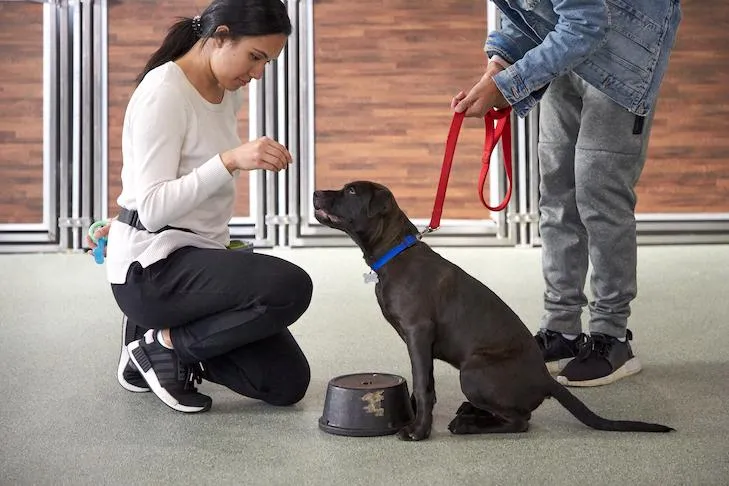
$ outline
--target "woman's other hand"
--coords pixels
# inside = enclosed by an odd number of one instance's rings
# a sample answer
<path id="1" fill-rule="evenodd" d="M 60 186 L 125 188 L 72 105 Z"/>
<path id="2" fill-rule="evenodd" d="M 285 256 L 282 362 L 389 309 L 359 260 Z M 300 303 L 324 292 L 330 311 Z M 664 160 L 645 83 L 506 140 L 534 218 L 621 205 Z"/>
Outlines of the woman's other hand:
<path id="1" fill-rule="evenodd" d="M 86 253 L 91 254 L 96 247 L 98 246 L 96 242 L 101 238 L 107 238 L 111 227 L 111 219 L 105 224 L 97 228 L 93 234 L 94 238 L 92 239 L 87 233 L 85 240 L 86 246 L 91 249 Z M 104 254 L 106 257 L 106 248 L 104 248 Z"/>
<path id="2" fill-rule="evenodd" d="M 292 161 L 292 156 L 285 147 L 269 137 L 264 136 L 250 142 L 245 143 L 234 149 L 228 151 L 221 154 L 221 158 L 226 167 L 231 173 L 235 170 L 249 170 L 262 169 L 277 172 L 287 168 Z"/>

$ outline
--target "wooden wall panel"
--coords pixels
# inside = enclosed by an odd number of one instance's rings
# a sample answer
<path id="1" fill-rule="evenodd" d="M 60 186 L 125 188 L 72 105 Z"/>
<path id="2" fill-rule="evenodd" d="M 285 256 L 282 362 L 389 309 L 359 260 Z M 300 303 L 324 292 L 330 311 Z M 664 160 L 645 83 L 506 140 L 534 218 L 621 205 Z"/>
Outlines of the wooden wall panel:
<path id="1" fill-rule="evenodd" d="M 448 102 L 458 89 L 470 87 L 482 64 L 481 46 L 485 35 L 485 2 L 466 0 L 416 3 L 405 0 L 384 0 L 355 3 L 342 0 L 320 0 L 315 3 L 314 15 L 316 110 L 316 184 L 319 188 L 335 186 L 356 178 L 373 178 L 391 186 L 411 217 L 426 217 L 430 214 L 450 118 Z M 721 47 L 729 35 L 729 8 L 718 9 L 711 1 L 683 0 L 684 18 L 659 103 L 646 167 L 638 188 L 638 212 L 729 212 L 729 140 L 725 135 L 729 126 L 729 51 Z M 486 214 L 475 193 L 482 125 L 471 119 L 464 137 L 459 144 L 443 218 L 483 218 Z"/>
<path id="2" fill-rule="evenodd" d="M 0 116 L 0 178 L 2 189 L 0 193 L 0 223 L 41 223 L 43 215 L 43 5 L 24 3 L 0 3 L 0 18 L 4 27 L 0 31 Z"/>
<path id="3" fill-rule="evenodd" d="M 208 2 L 204 1 L 171 0 L 165 1 L 136 1 L 113 2 L 108 15 L 109 29 L 109 71 L 108 76 L 109 112 L 109 214 L 114 215 L 118 209 L 116 200 L 121 190 L 120 180 L 122 159 L 121 146 L 122 126 L 127 103 L 135 87 L 135 78 L 143 68 L 148 58 L 160 45 L 169 26 L 177 20 L 177 16 L 193 16 L 203 9 Z M 240 177 L 238 181 L 238 196 L 235 209 L 235 216 L 247 216 L 249 212 L 249 184 L 248 177 Z M 239 130 L 242 140 L 246 140 L 248 136 L 248 107 L 246 102 L 239 115 Z"/>
<path id="4" fill-rule="evenodd" d="M 722 46 L 729 37 L 729 6 L 695 0 L 682 0 L 684 16 L 666 78 L 662 87 L 651 139 L 647 163 L 638 187 L 638 211 L 651 213 L 690 212 L 729 212 L 729 139 L 726 135 L 729 131 L 729 50 Z"/>
<path id="5" fill-rule="evenodd" d="M 372 178 L 390 185 L 412 217 L 427 217 L 430 213 L 451 115 L 447 104 L 454 92 L 471 86 L 483 62 L 481 47 L 485 32 L 485 1 L 447 0 L 426 4 L 397 0 L 385 0 L 356 3 L 342 0 L 318 0 L 315 4 L 316 184 L 319 188 L 336 186 L 354 178 Z M 721 47 L 729 35 L 729 9 L 718 9 L 709 2 L 683 0 L 684 18 L 659 103 L 646 167 L 638 188 L 639 212 L 729 212 L 729 140 L 725 135 L 729 126 L 729 52 Z M 0 193 L 0 223 L 39 222 L 42 216 L 42 68 L 42 5 L 29 3 L 0 3 L 0 15 L 5 26 L 0 34 L 0 174 L 3 189 Z M 109 108 L 110 212 L 114 215 L 119 189 L 121 122 L 134 79 L 176 15 L 193 14 L 207 2 L 137 0 L 133 2 L 113 2 L 109 12 Z M 482 218 L 486 213 L 475 197 L 482 137 L 482 124 L 468 119 L 461 136 L 443 216 L 449 218 Z M 236 214 L 248 214 L 247 178 L 242 178 Z M 241 111 L 241 134 L 247 137 L 247 108 Z"/>
<path id="6" fill-rule="evenodd" d="M 429 218 L 441 168 L 446 139 L 452 118 L 449 101 L 460 90 L 470 88 L 480 76 L 485 58 L 482 49 L 485 31 L 485 1 L 445 0 L 424 3 L 405 0 L 386 0 L 359 2 L 340 0 L 320 0 L 315 3 L 314 12 L 316 188 L 334 188 L 354 179 L 371 179 L 390 186 L 408 216 Z M 478 201 L 477 186 L 483 142 L 483 121 L 469 119 L 464 122 L 450 178 L 443 218 L 487 218 L 489 213 Z"/>

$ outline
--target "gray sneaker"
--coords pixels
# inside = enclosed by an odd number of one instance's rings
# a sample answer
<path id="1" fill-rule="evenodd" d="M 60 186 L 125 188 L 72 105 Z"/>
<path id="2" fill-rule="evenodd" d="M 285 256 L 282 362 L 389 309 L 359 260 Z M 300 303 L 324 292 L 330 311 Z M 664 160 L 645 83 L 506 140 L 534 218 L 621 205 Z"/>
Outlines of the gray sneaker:
<path id="1" fill-rule="evenodd" d="M 587 387 L 605 385 L 640 372 L 642 368 L 639 359 L 634 356 L 630 343 L 633 337 L 631 331 L 627 329 L 626 340 L 622 342 L 614 337 L 597 333 L 592 333 L 580 350 L 576 358 L 569 363 L 556 378 L 559 383 L 569 386 Z"/>
<path id="2" fill-rule="evenodd" d="M 542 352 L 548 371 L 553 374 L 556 374 L 563 370 L 566 365 L 577 356 L 581 346 L 586 342 L 586 335 L 581 333 L 573 340 L 567 339 L 560 333 L 544 329 L 540 329 L 535 336 L 537 344 Z"/>

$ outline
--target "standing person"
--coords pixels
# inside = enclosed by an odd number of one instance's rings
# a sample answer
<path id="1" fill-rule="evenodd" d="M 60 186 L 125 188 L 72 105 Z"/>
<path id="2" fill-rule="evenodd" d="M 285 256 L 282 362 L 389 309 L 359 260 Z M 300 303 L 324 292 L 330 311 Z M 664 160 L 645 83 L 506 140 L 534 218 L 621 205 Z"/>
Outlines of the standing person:
<path id="1" fill-rule="evenodd" d="M 211 398 L 198 392 L 194 382 L 204 379 L 224 385 L 237 393 L 276 405 L 290 405 L 302 399 L 309 385 L 310 373 L 308 361 L 287 328 L 303 314 L 311 302 L 312 283 L 307 273 L 289 262 L 266 255 L 225 249 L 230 240 L 228 227 L 235 201 L 235 178 L 242 172 L 257 170 L 281 171 L 293 161 L 284 146 L 266 137 L 241 144 L 235 119 L 242 105 L 243 89 L 251 80 L 263 77 L 265 64 L 279 56 L 292 29 L 284 4 L 279 0 L 215 0 L 199 15 L 175 23 L 140 75 L 125 115 L 122 138 L 122 190 L 118 200 L 121 212 L 101 234 L 108 230 L 107 274 L 115 299 L 125 316 L 119 371 L 119 382 L 129 391 L 151 391 L 168 406 L 180 412 L 202 412 L 211 408 Z"/>
<path id="2" fill-rule="evenodd" d="M 577 386 L 604 385 L 642 370 L 629 344 L 633 333 L 627 328 L 631 302 L 636 296 L 636 257 L 635 187 L 644 165 L 657 96 L 665 73 L 681 16 L 679 0 L 493 0 L 502 15 L 502 28 L 489 34 L 485 47 L 489 60 L 484 76 L 468 93 L 461 92 L 450 102 L 454 111 L 481 118 L 489 109 L 510 107 L 522 118 L 539 102 L 540 231 L 542 243 L 545 312 L 536 337 L 545 359 L 562 384 Z M 589 261 L 592 265 L 591 288 L 594 298 L 589 304 L 589 337 L 581 332 L 581 311 L 588 303 L 584 290 Z"/>

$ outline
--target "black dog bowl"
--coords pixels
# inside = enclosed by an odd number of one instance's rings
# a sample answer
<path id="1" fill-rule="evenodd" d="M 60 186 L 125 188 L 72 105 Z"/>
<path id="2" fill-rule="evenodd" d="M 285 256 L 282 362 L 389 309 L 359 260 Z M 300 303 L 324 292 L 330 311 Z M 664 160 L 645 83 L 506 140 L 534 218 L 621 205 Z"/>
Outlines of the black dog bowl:
<path id="1" fill-rule="evenodd" d="M 372 373 L 363 373 L 338 376 L 329 381 L 323 413 L 319 420 L 319 426 L 323 431 L 337 435 L 362 437 L 388 435 L 395 433 L 414 419 L 406 380 L 402 377 L 390 374 Z"/>

